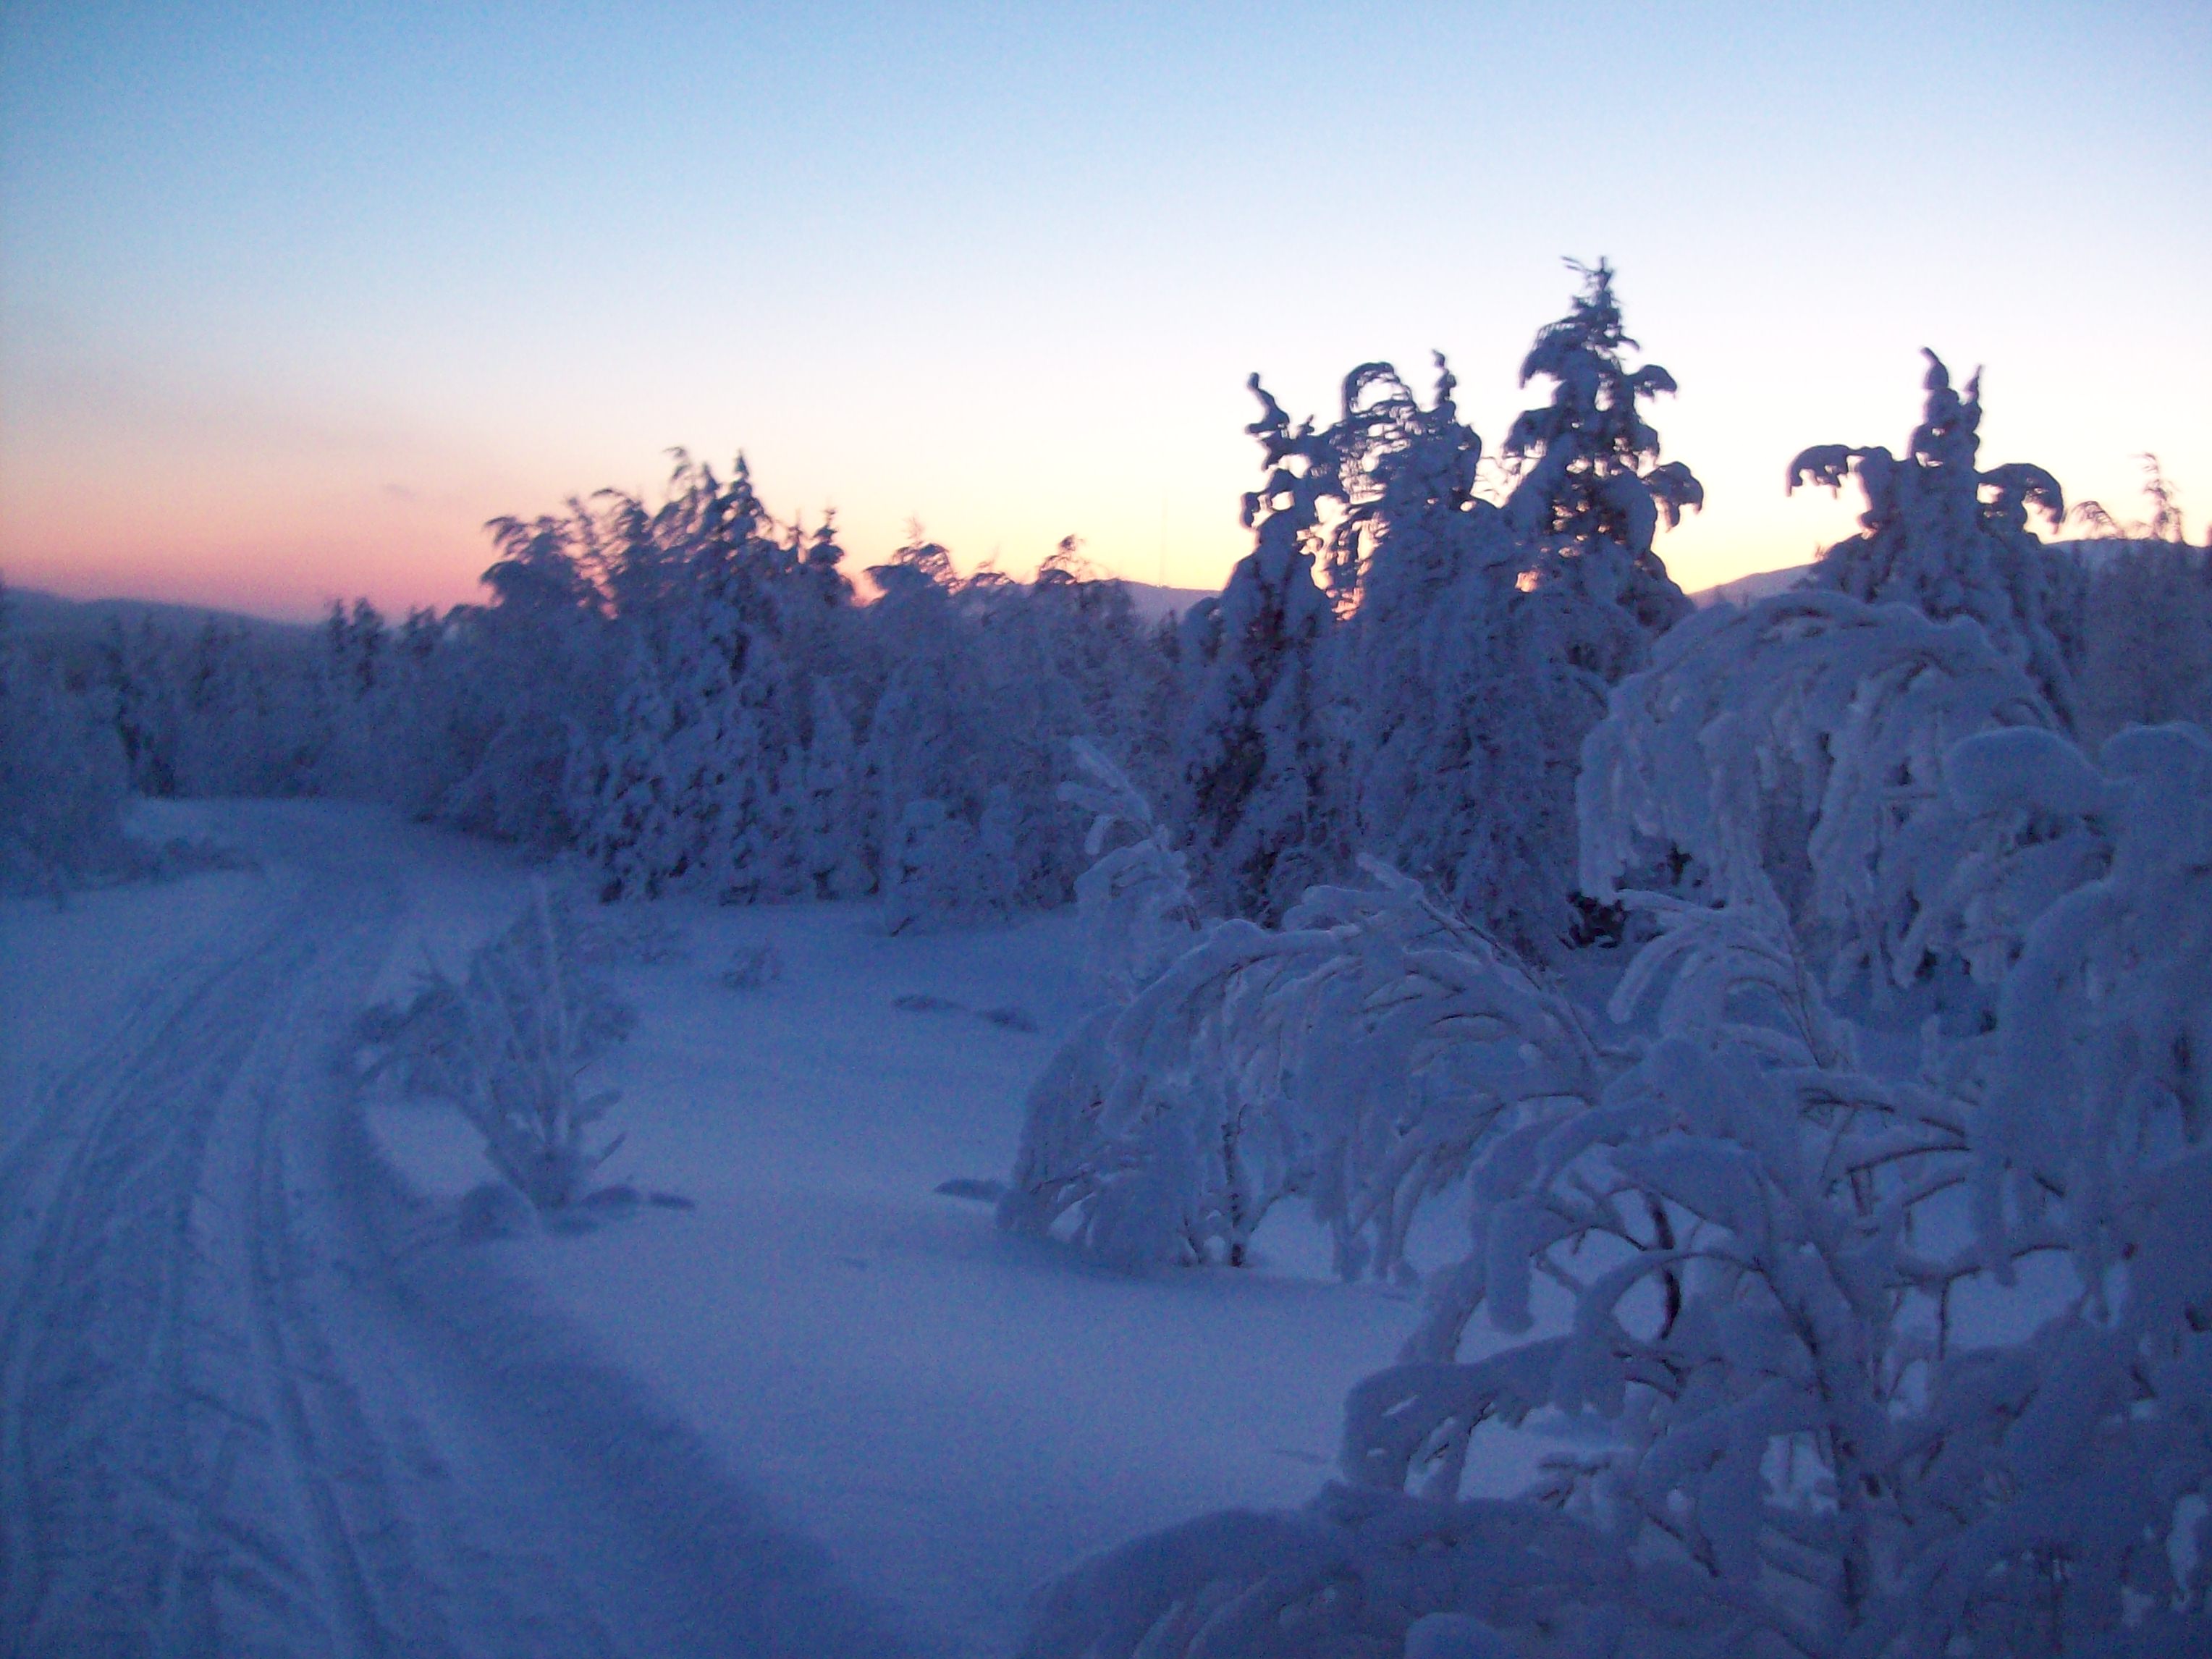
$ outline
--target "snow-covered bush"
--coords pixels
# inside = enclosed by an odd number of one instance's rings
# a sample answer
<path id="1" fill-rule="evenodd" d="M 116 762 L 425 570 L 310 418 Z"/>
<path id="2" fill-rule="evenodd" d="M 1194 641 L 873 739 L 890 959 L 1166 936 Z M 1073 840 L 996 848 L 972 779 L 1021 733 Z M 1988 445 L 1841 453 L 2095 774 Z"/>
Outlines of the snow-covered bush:
<path id="1" fill-rule="evenodd" d="M 1687 872 L 1707 897 L 1740 905 L 1777 902 L 1832 990 L 1863 971 L 1878 995 L 1917 978 L 1932 954 L 1966 947 L 1953 878 L 1971 841 L 1968 818 L 1947 792 L 1945 761 L 1957 740 L 1992 726 L 2054 727 L 2057 718 L 2028 676 L 1968 617 L 1939 623 L 1905 605 L 1869 605 L 1832 589 L 1802 588 L 1764 599 L 1746 610 L 1716 605 L 1686 622 L 1662 641 L 1650 667 L 1621 684 L 1585 744 L 1578 790 L 1583 890 L 1610 900 L 1624 880 L 1669 859 L 1691 860 Z"/>
<path id="2" fill-rule="evenodd" d="M 448 1101 L 483 1135 L 487 1156 L 501 1176 L 541 1209 L 558 1209 L 582 1196 L 591 1176 L 622 1139 L 595 1145 L 592 1130 L 618 1097 L 613 1091 L 586 1091 L 582 1075 L 631 1029 L 635 1014 L 587 966 L 586 928 L 573 899 L 539 883 L 521 917 L 473 953 L 459 979 L 433 963 L 408 1005 L 380 1006 L 365 1015 L 356 1035 L 373 1056 L 370 1074 L 386 1073 L 407 1093 Z"/>
<path id="3" fill-rule="evenodd" d="M 1472 1249 L 1455 1269 L 1432 1276 L 1425 1318 L 1396 1366 L 1362 1383 L 1348 1402 L 1341 1480 L 1296 1515 L 1214 1515 L 1107 1553 L 1039 1599 L 1024 1653 L 1036 1659 L 1407 1653 L 1452 1636 L 1462 1651 L 1527 1656 L 1926 1656 L 2186 1655 L 2212 1637 L 2212 1158 L 2205 1054 L 2212 978 L 2212 739 L 2178 726 L 2123 734 L 2097 775 L 2054 735 L 2000 731 L 1969 739 L 1948 760 L 1962 811 L 2100 812 L 2113 840 L 2110 870 L 2040 909 L 2005 974 L 1994 1032 L 1958 1042 L 1926 1027 L 1917 1071 L 1866 1065 L 1860 1034 L 1826 1006 L 1778 899 L 1755 889 L 1715 905 L 1633 893 L 1660 929 L 1615 995 L 1617 1018 L 1658 1009 L 1639 1059 L 1597 1084 L 1526 1098 L 1474 1155 Z M 1515 1498 L 1465 1496 L 1489 1438 L 1539 1415 L 1568 1431 L 1534 1486 Z M 1472 1340 L 1475 1317 L 1521 1340 L 1501 1349 Z"/>
<path id="4" fill-rule="evenodd" d="M 1060 799 L 1093 814 L 1083 846 L 1093 862 L 1075 885 L 1091 969 L 1109 997 L 1115 1005 L 1124 1005 L 1194 941 L 1198 923 L 1185 857 L 1174 849 L 1167 829 L 1155 822 L 1152 805 L 1093 743 L 1077 738 L 1070 749 L 1081 776 L 1060 784 Z M 1132 838 L 1109 851 L 1108 844 L 1120 829 Z"/>
<path id="5" fill-rule="evenodd" d="M 1109 1005 L 1079 1028 L 1031 1091 L 1020 1152 L 1000 1212 L 1001 1225 L 1042 1235 L 1061 1222 L 1078 1245 L 1125 1267 L 1246 1261 L 1254 1231 L 1283 1198 L 1300 1195 L 1334 1236 L 1340 1272 L 1410 1274 L 1406 1237 L 1421 1205 L 1454 1186 L 1491 1127 L 1522 1101 L 1589 1087 L 1601 1061 L 1570 1004 L 1486 938 L 1384 866 L 1370 864 L 1370 889 L 1312 888 L 1277 931 L 1238 920 L 1213 924 L 1119 1007 Z M 1180 870 L 1153 841 L 1102 859 L 1093 891 L 1110 898 L 1115 875 L 1141 871 L 1157 887 L 1133 890 L 1140 917 L 1160 889 L 1176 894 Z M 1082 803 L 1133 814 L 1115 791 Z"/>

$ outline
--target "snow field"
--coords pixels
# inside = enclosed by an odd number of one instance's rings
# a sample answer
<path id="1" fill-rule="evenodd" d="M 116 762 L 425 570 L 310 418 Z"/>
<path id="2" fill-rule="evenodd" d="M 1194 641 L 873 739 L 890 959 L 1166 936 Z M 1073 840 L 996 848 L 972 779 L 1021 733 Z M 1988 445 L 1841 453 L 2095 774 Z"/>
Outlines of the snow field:
<path id="1" fill-rule="evenodd" d="M 1394 1355 L 1416 1314 L 1413 1292 L 1330 1279 L 1326 1239 L 1290 1206 L 1261 1232 L 1257 1271 L 1205 1270 L 1133 1279 L 995 1230 L 988 1206 L 936 1193 L 946 1179 L 999 1177 L 1012 1162 L 1026 1086 L 1086 1005 L 1073 914 L 923 937 L 886 938 L 865 904 L 727 909 L 670 902 L 651 908 L 689 938 L 687 961 L 620 969 L 618 986 L 641 1011 L 639 1030 L 600 1071 L 623 1095 L 605 1127 L 629 1136 L 602 1177 L 690 1201 L 691 1210 L 651 1205 L 591 1233 L 507 1239 L 479 1247 L 488 1259 L 520 1273 L 821 1542 L 852 1580 L 884 1597 L 927 1648 L 965 1656 L 1010 1651 L 1030 1590 L 1085 1553 L 1213 1508 L 1303 1504 L 1333 1468 L 1346 1390 Z M 392 1103 L 372 1110 L 378 1139 L 418 1190 L 453 1200 L 489 1174 L 475 1135 L 447 1109 Z M 510 918 L 523 890 L 517 872 L 423 865 L 412 876 L 421 922 L 455 951 Z M 726 962 L 763 944 L 775 947 L 781 976 L 760 990 L 730 991 L 719 980 Z M 400 991 L 412 951 L 403 933 L 383 989 Z"/>

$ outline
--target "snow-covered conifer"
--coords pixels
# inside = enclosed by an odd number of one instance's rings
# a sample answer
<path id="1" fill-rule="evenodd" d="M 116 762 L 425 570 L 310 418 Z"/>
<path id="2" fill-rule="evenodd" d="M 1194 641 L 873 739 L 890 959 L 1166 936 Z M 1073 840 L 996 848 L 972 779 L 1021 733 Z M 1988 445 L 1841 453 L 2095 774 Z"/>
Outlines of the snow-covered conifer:
<path id="1" fill-rule="evenodd" d="M 1611 266 L 1602 260 L 1594 268 L 1575 267 L 1586 280 L 1568 315 L 1541 330 L 1520 372 L 1522 386 L 1540 376 L 1554 382 L 1551 401 L 1519 415 L 1500 450 L 1519 472 L 1503 510 L 1514 534 L 1534 545 L 1539 556 L 1526 580 L 1545 597 L 1553 646 L 1568 659 L 1611 684 L 1643 665 L 1652 640 L 1686 616 L 1692 607 L 1653 548 L 1658 527 L 1675 526 L 1683 509 L 1702 506 L 1703 489 L 1682 463 L 1660 461 L 1660 437 L 1644 418 L 1640 404 L 1676 388 L 1672 376 L 1656 364 L 1630 368 L 1624 354 L 1638 347 L 1625 331 Z"/>
<path id="2" fill-rule="evenodd" d="M 1814 569 L 1817 582 L 1869 603 L 1903 603 L 1940 622 L 1964 615 L 1981 624 L 2000 652 L 2029 672 L 2051 705 L 2069 726 L 2074 717 L 2074 662 L 2066 593 L 2075 577 L 2026 527 L 2030 509 L 2042 513 L 2054 527 L 2064 520 L 2063 492 L 2046 471 L 2024 463 L 1978 471 L 1978 374 L 1959 393 L 1942 361 L 1929 350 L 1923 415 L 1902 459 L 1879 447 L 1820 446 L 1801 452 L 1789 466 L 1789 488 L 1810 482 L 1838 490 L 1847 476 L 1856 476 L 1866 500 L 1862 533 L 1829 548 Z"/>
<path id="3" fill-rule="evenodd" d="M 1425 408 L 1387 364 L 1366 364 L 1346 378 L 1343 415 L 1329 434 L 1347 506 L 1331 538 L 1333 583 L 1357 603 L 1336 636 L 1335 683 L 1351 732 L 1352 790 L 1359 845 L 1432 885 L 1526 953 L 1543 957 L 1569 932 L 1568 896 L 1574 890 L 1572 778 L 1582 738 L 1603 710 L 1603 681 L 1553 647 L 1547 615 L 1560 596 L 1531 594 L 1522 586 L 1547 556 L 1495 507 L 1474 495 L 1481 440 L 1456 417 L 1451 376 L 1439 357 L 1437 396 Z"/>
<path id="4" fill-rule="evenodd" d="M 858 786 L 858 757 L 852 725 L 835 681 L 818 676 L 813 681 L 811 734 L 805 758 L 805 801 L 799 833 L 814 896 L 823 898 L 849 898 L 861 896 L 870 885 L 864 833 L 858 817 L 863 808 Z"/>
<path id="5" fill-rule="evenodd" d="M 884 853 L 879 879 L 885 932 L 894 934 L 920 931 L 972 917 L 977 912 L 974 832 L 939 799 L 925 799 L 908 803 L 898 816 Z"/>
<path id="6" fill-rule="evenodd" d="M 1329 729 L 1321 658 L 1334 613 L 1315 578 L 1313 547 L 1320 504 L 1340 490 L 1334 459 L 1310 421 L 1294 425 L 1255 376 L 1251 383 L 1263 411 L 1249 429 L 1261 440 L 1267 480 L 1244 501 L 1243 521 L 1256 532 L 1254 550 L 1238 562 L 1218 604 L 1218 645 L 1206 655 L 1182 729 L 1177 751 L 1193 859 L 1214 902 L 1237 914 L 1277 917 L 1313 882 L 1326 878 L 1340 860 L 1336 742 Z"/>
<path id="7" fill-rule="evenodd" d="M 112 725 L 80 696 L 73 696 L 44 662 L 35 659 L 15 636 L 6 590 L 0 586 L 0 891 L 63 894 L 68 888 L 117 874 L 130 866 L 121 829 L 120 810 L 127 783 L 127 768 Z"/>
<path id="8" fill-rule="evenodd" d="M 569 817 L 576 826 L 578 850 L 601 872 L 601 899 L 653 898 L 679 884 L 690 870 L 696 851 L 687 805 L 670 770 L 676 718 L 660 686 L 659 668 L 641 639 L 634 638 L 624 683 L 617 698 L 614 731 L 597 746 L 580 728 L 574 735 L 578 750 L 572 766 Z"/>

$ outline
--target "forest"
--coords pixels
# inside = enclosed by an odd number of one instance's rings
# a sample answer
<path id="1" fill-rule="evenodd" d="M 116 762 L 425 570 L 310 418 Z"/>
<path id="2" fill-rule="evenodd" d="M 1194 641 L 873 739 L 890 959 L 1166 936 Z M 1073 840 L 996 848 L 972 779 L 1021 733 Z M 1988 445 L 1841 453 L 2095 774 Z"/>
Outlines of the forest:
<path id="1" fill-rule="evenodd" d="M 1443 358 L 1423 386 L 1382 362 L 1352 368 L 1333 414 L 1297 419 L 1253 376 L 1259 481 L 1241 505 L 1252 544 L 1218 595 L 1152 620 L 1068 538 L 1029 580 L 956 567 L 922 532 L 855 577 L 835 526 L 771 516 L 742 457 L 726 471 L 681 453 L 659 501 L 605 492 L 495 524 L 482 603 L 392 620 L 357 600 L 310 629 L 133 625 L 68 638 L 0 618 L 0 890 L 60 901 L 196 857 L 127 834 L 134 799 L 332 796 L 509 844 L 548 861 L 590 908 L 863 901 L 902 939 L 1075 907 L 1096 1000 L 1032 1084 L 1020 1146 L 989 1192 L 998 1227 L 1135 1275 L 1243 1267 L 1266 1217 L 1302 1209 L 1328 1237 L 1337 1273 L 1419 1291 L 1416 1334 L 1347 1400 L 1337 1469 L 1304 1510 L 1218 1511 L 1091 1558 L 1039 1595 L 1023 1651 L 1062 1657 L 2177 1654 L 2203 1650 L 2212 1576 L 2212 569 L 2154 461 L 2141 523 L 1979 451 L 1980 391 L 1932 354 L 1905 446 L 1815 442 L 1776 485 L 1858 492 L 1861 525 L 1793 586 L 1745 605 L 1692 605 L 1657 550 L 1704 491 L 1652 423 L 1675 381 L 1628 336 L 1611 267 L 1598 263 L 1520 365 L 1530 404 L 1492 449 L 1462 418 Z M 494 1159 L 533 1204 L 556 1208 L 586 1190 L 592 1155 L 572 1125 Z M 525 953 L 567 950 L 568 911 L 547 903 L 441 991 L 449 1015 Z M 1489 1442 L 1539 1419 L 1566 1425 L 1526 1492 L 1473 1492 Z M 1455 1249 L 1441 1261 L 1411 1242 L 1445 1212 Z M 402 1049 L 436 1010 L 422 1001 L 381 1030 Z M 567 997 L 538 957 L 518 1006 Z"/>

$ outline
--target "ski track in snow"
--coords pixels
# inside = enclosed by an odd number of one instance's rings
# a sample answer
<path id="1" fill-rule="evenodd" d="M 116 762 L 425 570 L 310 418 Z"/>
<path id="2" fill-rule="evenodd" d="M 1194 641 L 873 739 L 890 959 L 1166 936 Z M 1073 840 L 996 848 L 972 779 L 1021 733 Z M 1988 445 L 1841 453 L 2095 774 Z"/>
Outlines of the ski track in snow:
<path id="1" fill-rule="evenodd" d="M 270 875 L 252 902 L 200 959 L 149 975 L 104 1041 L 38 1096 L 0 1170 L 0 1650 L 14 1656 L 258 1655 L 881 1655 L 900 1648 L 811 1545 L 782 1530 L 700 1445 L 512 1285 L 453 1249 L 369 1148 L 332 1059 L 335 1037 L 381 964 L 401 905 L 398 879 L 373 828 L 356 836 L 282 812 L 257 816 Z"/>

